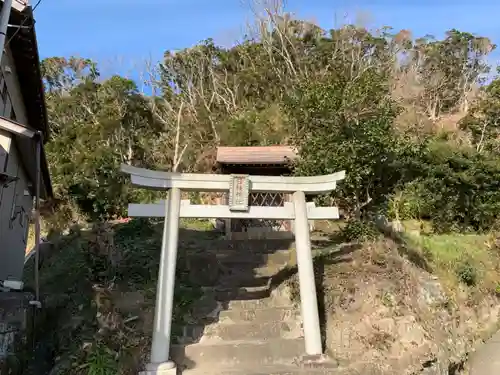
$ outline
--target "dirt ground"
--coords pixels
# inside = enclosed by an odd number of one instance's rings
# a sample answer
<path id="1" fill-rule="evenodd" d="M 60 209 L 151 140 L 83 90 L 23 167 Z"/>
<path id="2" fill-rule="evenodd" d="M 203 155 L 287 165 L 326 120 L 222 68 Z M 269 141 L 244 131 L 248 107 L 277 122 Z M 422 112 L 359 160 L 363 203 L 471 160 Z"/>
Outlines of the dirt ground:
<path id="1" fill-rule="evenodd" d="M 317 289 L 321 301 L 324 325 L 323 332 L 328 353 L 343 367 L 350 368 L 361 374 L 458 374 L 465 362 L 469 353 L 497 329 L 500 310 L 500 303 L 495 294 L 478 286 L 468 287 L 459 283 L 449 289 L 448 280 L 443 280 L 433 272 L 433 264 L 425 259 L 424 255 L 416 253 L 409 257 L 408 250 L 391 239 L 382 239 L 360 246 L 344 246 L 326 256 L 316 258 Z M 298 296 L 298 282 L 294 277 L 291 282 Z"/>

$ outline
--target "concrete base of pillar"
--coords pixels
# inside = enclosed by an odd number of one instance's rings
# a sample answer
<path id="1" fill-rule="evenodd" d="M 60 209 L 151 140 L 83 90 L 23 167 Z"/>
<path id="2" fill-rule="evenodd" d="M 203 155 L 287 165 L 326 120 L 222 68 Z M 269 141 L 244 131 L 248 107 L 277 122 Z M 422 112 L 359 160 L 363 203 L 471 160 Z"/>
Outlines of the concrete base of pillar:
<path id="1" fill-rule="evenodd" d="M 175 363 L 171 361 L 167 362 L 158 364 L 153 364 L 151 363 L 146 365 L 146 367 L 145 371 L 140 372 L 139 375 L 176 375 L 177 373 L 177 369 Z"/>

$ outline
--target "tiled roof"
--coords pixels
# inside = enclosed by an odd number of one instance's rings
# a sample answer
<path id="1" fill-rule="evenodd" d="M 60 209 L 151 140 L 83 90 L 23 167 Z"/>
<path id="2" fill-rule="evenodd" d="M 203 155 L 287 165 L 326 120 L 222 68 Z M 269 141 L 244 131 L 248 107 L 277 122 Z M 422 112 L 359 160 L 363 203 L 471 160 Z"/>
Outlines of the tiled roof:
<path id="1" fill-rule="evenodd" d="M 297 158 L 297 152 L 293 147 L 287 146 L 280 145 L 276 146 L 262 146 L 240 147 L 218 147 L 217 152 L 217 163 L 224 164 L 285 164 L 289 161 L 293 160 Z"/>

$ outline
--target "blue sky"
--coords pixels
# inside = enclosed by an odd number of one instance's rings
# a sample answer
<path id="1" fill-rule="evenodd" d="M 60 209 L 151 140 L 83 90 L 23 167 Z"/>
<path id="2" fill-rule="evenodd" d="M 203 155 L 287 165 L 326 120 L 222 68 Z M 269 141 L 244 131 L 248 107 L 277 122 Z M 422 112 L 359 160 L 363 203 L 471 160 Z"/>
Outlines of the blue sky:
<path id="1" fill-rule="evenodd" d="M 188 47 L 203 39 L 210 37 L 224 44 L 234 42 L 243 32 L 245 23 L 251 15 L 244 0 L 88 0 L 84 1 L 66 0 L 43 0 L 36 11 L 37 29 L 41 57 L 75 55 L 92 58 L 111 65 L 117 71 L 122 71 L 147 59 L 159 59 L 165 50 Z M 492 38 L 494 42 L 500 44 L 500 23 L 497 19 L 500 12 L 500 0 L 370 0 L 288 0 L 288 9 L 300 17 L 312 20 L 327 28 L 342 24 L 347 17 L 353 21 L 360 12 L 373 27 L 387 25 L 399 29 L 410 29 L 418 37 L 429 33 L 440 37 L 447 29 L 454 28 L 475 33 Z M 500 52 L 496 52 L 491 59 L 494 64 L 500 59 Z"/>

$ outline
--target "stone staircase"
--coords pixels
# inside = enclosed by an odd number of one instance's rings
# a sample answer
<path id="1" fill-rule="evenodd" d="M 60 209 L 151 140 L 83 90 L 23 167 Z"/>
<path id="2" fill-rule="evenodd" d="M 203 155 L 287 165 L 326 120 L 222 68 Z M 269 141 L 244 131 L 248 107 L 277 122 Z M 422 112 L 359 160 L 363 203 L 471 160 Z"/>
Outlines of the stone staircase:
<path id="1" fill-rule="evenodd" d="M 189 255 L 193 272 L 203 279 L 204 295 L 194 306 L 188 322 L 173 339 L 174 343 L 171 349 L 171 356 L 177 364 L 181 374 L 192 375 L 200 374 L 239 375 L 332 374 L 329 370 L 306 367 L 299 364 L 304 352 L 304 343 L 300 311 L 291 300 L 289 288 L 281 282 L 287 277 L 288 265 L 294 262 L 292 253 L 282 241 L 241 241 L 239 242 L 221 242 L 215 250 L 206 249 L 202 252 Z M 208 278 L 207 273 L 213 273 Z"/>

